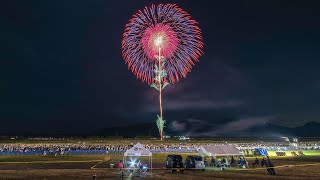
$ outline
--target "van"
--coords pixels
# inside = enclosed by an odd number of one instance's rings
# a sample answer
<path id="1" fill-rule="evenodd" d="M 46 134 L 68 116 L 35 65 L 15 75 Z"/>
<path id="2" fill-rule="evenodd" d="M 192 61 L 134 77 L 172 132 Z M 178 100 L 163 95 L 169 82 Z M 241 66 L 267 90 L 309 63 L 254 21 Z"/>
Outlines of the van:
<path id="1" fill-rule="evenodd" d="M 185 168 L 189 168 L 200 169 L 204 171 L 205 169 L 205 165 L 202 157 L 200 156 L 187 156 L 185 163 Z"/>
<path id="2" fill-rule="evenodd" d="M 166 161 L 166 168 L 168 168 L 172 169 L 172 172 L 176 170 L 184 171 L 182 170 L 184 170 L 183 167 L 182 156 L 180 155 L 168 155 Z"/>

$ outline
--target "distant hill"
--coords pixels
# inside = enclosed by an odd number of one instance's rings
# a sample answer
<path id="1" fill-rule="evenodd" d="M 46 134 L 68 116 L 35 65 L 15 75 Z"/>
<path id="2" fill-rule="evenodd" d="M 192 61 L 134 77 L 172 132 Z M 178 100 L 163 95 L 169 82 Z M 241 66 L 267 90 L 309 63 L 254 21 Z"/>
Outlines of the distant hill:
<path id="1" fill-rule="evenodd" d="M 277 135 L 277 134 L 287 136 L 307 137 L 320 137 L 320 123 L 314 122 L 309 122 L 302 126 L 291 128 L 280 126 L 275 125 L 271 124 L 267 124 L 266 127 L 263 127 L 264 131 L 266 131 L 269 133 L 271 133 Z M 262 131 L 261 128 L 260 130 Z"/>
<path id="2" fill-rule="evenodd" d="M 294 134 L 301 137 L 320 137 L 320 123 L 314 122 L 310 122 L 308 123 L 303 126 L 295 128 L 293 128 L 293 134 Z"/>
<path id="3" fill-rule="evenodd" d="M 98 130 L 93 132 L 94 135 L 103 136 L 117 136 L 115 135 L 126 137 L 145 136 L 149 136 L 151 132 L 152 137 L 153 136 L 156 136 L 158 133 L 158 131 L 155 123 L 139 123 L 135 124 L 131 124 L 124 126 L 114 126 L 107 128 L 98 129 Z"/>
<path id="4" fill-rule="evenodd" d="M 309 137 L 320 137 L 320 123 L 314 122 L 309 122 L 303 126 L 292 128 L 275 125 L 270 123 L 266 123 L 266 124 L 262 126 L 249 128 L 243 131 L 235 132 L 226 132 L 218 135 L 233 136 L 262 136 L 273 137 L 286 136 Z M 115 136 L 115 135 L 127 137 L 142 136 L 146 136 L 150 135 L 150 131 L 152 136 L 158 136 L 158 130 L 155 123 L 136 123 L 138 124 L 133 124 L 126 126 L 117 126 L 108 128 L 104 128 L 94 132 L 93 134 L 101 136 Z M 185 135 L 187 132 L 179 132 L 169 128 L 165 128 L 165 132 L 170 135 Z M 208 126 L 202 130 L 204 131 L 208 131 Z M 199 129 L 198 132 L 202 132 Z M 215 136 L 216 134 L 211 135 Z"/>

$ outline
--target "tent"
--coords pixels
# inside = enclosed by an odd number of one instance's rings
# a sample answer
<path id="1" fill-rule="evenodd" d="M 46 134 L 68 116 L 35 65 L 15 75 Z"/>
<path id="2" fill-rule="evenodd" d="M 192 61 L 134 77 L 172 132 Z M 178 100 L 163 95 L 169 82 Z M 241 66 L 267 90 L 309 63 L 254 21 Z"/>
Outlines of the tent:
<path id="1" fill-rule="evenodd" d="M 205 145 L 200 147 L 199 154 L 202 156 L 239 156 L 244 154 L 238 149 L 235 146 L 231 145 Z"/>
<path id="2" fill-rule="evenodd" d="M 126 158 L 129 157 L 149 157 L 149 162 L 151 170 L 152 170 L 152 153 L 141 145 L 142 144 L 138 143 L 131 148 L 127 150 L 124 154 L 123 161 L 126 166 Z"/>

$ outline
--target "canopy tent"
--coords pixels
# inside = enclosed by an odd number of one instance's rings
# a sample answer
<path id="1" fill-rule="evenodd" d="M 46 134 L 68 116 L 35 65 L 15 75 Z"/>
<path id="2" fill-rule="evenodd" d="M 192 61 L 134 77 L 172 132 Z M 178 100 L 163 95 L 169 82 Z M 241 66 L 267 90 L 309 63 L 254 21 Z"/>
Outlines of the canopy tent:
<path id="1" fill-rule="evenodd" d="M 152 156 L 152 153 L 141 145 L 142 144 L 138 143 L 131 148 L 127 150 L 124 154 L 124 156 Z"/>
<path id="2" fill-rule="evenodd" d="M 239 156 L 244 154 L 242 152 L 234 146 L 232 145 L 204 145 L 203 147 L 202 145 L 199 151 L 199 154 L 203 156 Z"/>
<path id="3" fill-rule="evenodd" d="M 127 163 L 125 163 L 126 161 L 126 157 L 149 157 L 149 162 L 151 170 L 152 170 L 152 153 L 148 150 L 145 148 L 138 142 L 138 143 L 131 148 L 127 150 L 124 154 L 123 161 L 125 165 Z"/>

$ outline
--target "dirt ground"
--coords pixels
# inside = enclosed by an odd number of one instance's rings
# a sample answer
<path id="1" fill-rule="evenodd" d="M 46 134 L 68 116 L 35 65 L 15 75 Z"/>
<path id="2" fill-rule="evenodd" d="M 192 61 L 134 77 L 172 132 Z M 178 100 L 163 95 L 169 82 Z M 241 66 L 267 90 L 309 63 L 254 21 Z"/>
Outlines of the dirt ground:
<path id="1" fill-rule="evenodd" d="M 292 179 L 296 180 L 309 179 L 316 179 L 320 180 L 320 156 L 307 156 L 308 157 L 273 158 L 272 161 L 277 166 L 276 169 L 277 174 L 273 176 L 268 175 L 266 169 L 259 168 L 239 169 L 235 169 L 222 171 L 216 169 L 212 171 L 209 167 L 205 172 L 191 170 L 183 172 L 178 172 L 172 173 L 164 168 L 160 162 L 158 167 L 151 172 L 149 172 L 145 178 L 131 177 L 125 177 L 125 179 L 175 179 L 184 180 L 195 179 L 199 180 L 206 179 L 282 179 Z M 29 163 L 0 163 L 0 179 L 58 179 L 92 179 L 92 175 L 96 174 L 98 179 L 120 179 L 118 170 L 114 168 L 109 168 L 110 166 L 108 162 L 87 161 L 89 162 L 81 161 L 77 162 L 66 162 L 60 163 L 56 162 L 52 163 L 48 162 L 43 163 L 39 162 Z M 248 162 L 251 164 L 252 160 Z"/>
<path id="2" fill-rule="evenodd" d="M 179 172 L 173 173 L 167 170 L 154 170 L 148 174 L 145 178 L 131 177 L 133 178 L 125 177 L 125 179 L 177 179 L 181 180 L 181 178 L 185 180 L 194 179 L 200 180 L 205 179 L 289 179 L 300 180 L 309 179 L 320 180 L 320 165 L 315 166 L 293 167 L 284 167 L 276 169 L 277 175 L 273 176 L 267 175 L 266 170 L 253 170 L 231 171 L 207 171 L 203 172 L 199 171 L 188 171 L 183 173 Z M 97 179 L 120 179 L 117 170 L 111 169 L 45 169 L 32 169 L 28 170 L 0 170 L 1 175 L 0 179 L 47 179 L 45 180 L 54 179 L 92 179 L 92 175 L 95 174 L 97 175 Z"/>

